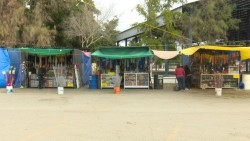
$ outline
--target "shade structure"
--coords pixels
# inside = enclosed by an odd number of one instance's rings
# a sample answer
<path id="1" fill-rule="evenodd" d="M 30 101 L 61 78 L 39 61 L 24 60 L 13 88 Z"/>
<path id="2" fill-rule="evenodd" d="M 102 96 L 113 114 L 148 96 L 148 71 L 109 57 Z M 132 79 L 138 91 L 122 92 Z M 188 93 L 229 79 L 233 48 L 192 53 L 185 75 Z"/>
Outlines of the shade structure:
<path id="1" fill-rule="evenodd" d="M 181 54 L 182 53 L 185 55 L 191 55 L 193 54 L 200 49 L 215 50 L 230 51 L 239 51 L 241 55 L 241 60 L 245 60 L 250 59 L 250 47 L 232 47 L 216 46 L 198 46 L 196 47 L 192 47 L 181 50 Z"/>
<path id="2" fill-rule="evenodd" d="M 6 87 L 6 77 L 5 79 L 4 74 L 7 70 L 8 72 L 10 68 L 11 61 L 8 54 L 7 50 L 4 48 L 0 48 L 0 88 L 2 88 Z"/>
<path id="3" fill-rule="evenodd" d="M 152 50 L 154 54 L 155 55 L 160 58 L 166 60 L 171 59 L 177 56 L 178 54 L 179 56 L 179 51 L 162 51 Z"/>
<path id="4" fill-rule="evenodd" d="M 250 59 L 250 47 L 241 47 L 240 52 L 241 56 L 241 60 L 246 60 Z"/>
<path id="5" fill-rule="evenodd" d="M 20 48 L 20 50 L 31 54 L 34 54 L 42 56 L 46 56 L 57 55 L 61 55 L 66 54 L 72 51 L 72 49 L 50 49 L 34 48 Z"/>
<path id="6" fill-rule="evenodd" d="M 153 55 L 149 48 L 147 47 L 104 47 L 106 48 L 101 48 L 91 54 L 93 56 L 105 58 L 114 59 L 120 59 L 135 58 L 148 57 Z"/>

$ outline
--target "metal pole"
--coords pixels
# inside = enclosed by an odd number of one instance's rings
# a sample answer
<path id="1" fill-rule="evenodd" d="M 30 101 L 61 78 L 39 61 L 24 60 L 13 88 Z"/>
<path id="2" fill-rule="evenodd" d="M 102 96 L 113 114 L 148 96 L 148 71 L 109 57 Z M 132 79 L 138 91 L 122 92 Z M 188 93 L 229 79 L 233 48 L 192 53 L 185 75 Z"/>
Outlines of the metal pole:
<path id="1" fill-rule="evenodd" d="M 246 61 L 246 72 L 249 73 L 249 61 Z"/>
<path id="2" fill-rule="evenodd" d="M 189 46 L 192 47 L 192 27 L 193 26 L 189 25 Z M 185 55 L 183 55 L 183 61 L 182 59 L 183 63 L 183 66 L 188 65 L 189 65 L 189 56 Z M 192 14 L 192 9 L 190 9 L 190 14 L 189 12 L 190 16 L 191 17 L 193 13 Z"/>
<path id="3" fill-rule="evenodd" d="M 126 38 L 125 41 L 125 46 L 127 47 L 128 44 L 126 43 L 128 42 Z"/>
<path id="4" fill-rule="evenodd" d="M 168 76 L 169 70 L 168 60 L 166 58 L 165 60 L 165 76 Z M 166 43 L 164 46 L 165 51 L 169 50 L 168 49 L 168 45 Z"/>

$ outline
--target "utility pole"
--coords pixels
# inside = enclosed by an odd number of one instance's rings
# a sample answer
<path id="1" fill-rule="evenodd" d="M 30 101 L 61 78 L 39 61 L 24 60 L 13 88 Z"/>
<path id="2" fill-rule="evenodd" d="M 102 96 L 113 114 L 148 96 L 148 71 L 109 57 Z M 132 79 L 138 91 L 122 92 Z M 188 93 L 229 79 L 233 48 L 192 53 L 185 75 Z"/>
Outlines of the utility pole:
<path id="1" fill-rule="evenodd" d="M 189 25 L 189 42 L 188 46 L 192 47 L 192 27 L 193 26 Z M 183 64 L 183 66 L 188 65 L 189 65 L 190 61 L 189 63 L 189 56 L 185 55 L 184 54 L 182 59 L 184 60 L 182 60 Z M 192 9 L 190 9 L 189 13 L 190 15 L 188 16 L 192 16 Z"/>
<path id="2" fill-rule="evenodd" d="M 168 60 L 166 58 L 165 63 L 165 76 L 168 76 L 169 70 Z M 164 46 L 165 51 L 168 51 L 168 45 L 166 43 Z"/>

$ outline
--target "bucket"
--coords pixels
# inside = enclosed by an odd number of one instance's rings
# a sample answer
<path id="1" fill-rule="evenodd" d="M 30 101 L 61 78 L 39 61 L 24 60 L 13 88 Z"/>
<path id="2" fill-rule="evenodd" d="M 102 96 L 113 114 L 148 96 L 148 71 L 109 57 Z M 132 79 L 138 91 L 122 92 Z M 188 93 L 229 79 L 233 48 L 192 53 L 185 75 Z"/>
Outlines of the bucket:
<path id="1" fill-rule="evenodd" d="M 58 87 L 58 94 L 64 94 L 64 87 Z"/>
<path id="2" fill-rule="evenodd" d="M 119 94 L 120 92 L 120 87 L 114 87 L 114 94 Z"/>
<path id="3" fill-rule="evenodd" d="M 243 74 L 242 77 L 242 81 L 244 84 L 244 89 L 246 90 L 250 90 L 250 74 Z"/>
<path id="4" fill-rule="evenodd" d="M 7 92 L 7 94 L 12 94 L 13 92 L 13 86 L 6 86 Z"/>
<path id="5" fill-rule="evenodd" d="M 98 89 L 98 75 L 92 75 L 90 76 L 89 77 L 89 89 Z"/>
<path id="6" fill-rule="evenodd" d="M 222 88 L 215 88 L 215 92 L 216 94 L 214 95 L 218 96 L 221 96 L 222 94 Z"/>

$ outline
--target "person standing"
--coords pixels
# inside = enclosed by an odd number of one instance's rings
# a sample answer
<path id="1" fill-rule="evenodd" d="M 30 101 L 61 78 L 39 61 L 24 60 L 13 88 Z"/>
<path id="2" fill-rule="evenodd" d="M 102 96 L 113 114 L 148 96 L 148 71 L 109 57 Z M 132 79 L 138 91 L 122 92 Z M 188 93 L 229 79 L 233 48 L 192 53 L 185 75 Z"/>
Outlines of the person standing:
<path id="1" fill-rule="evenodd" d="M 38 75 L 39 83 L 39 89 L 41 89 L 45 87 L 45 83 L 44 80 L 45 82 L 44 78 L 46 74 L 46 70 L 45 65 L 41 65 L 43 66 L 39 69 Z"/>
<path id="2" fill-rule="evenodd" d="M 192 75 L 190 70 L 188 66 L 189 65 L 185 65 L 184 69 L 185 71 L 185 84 L 187 89 L 190 90 L 192 85 Z"/>
<path id="3" fill-rule="evenodd" d="M 177 68 L 175 70 L 175 74 L 177 79 L 178 85 L 178 90 L 185 90 L 185 71 L 183 67 L 179 65 L 177 65 Z"/>

